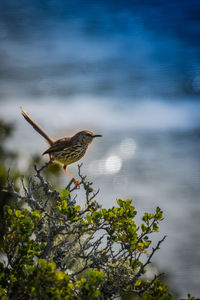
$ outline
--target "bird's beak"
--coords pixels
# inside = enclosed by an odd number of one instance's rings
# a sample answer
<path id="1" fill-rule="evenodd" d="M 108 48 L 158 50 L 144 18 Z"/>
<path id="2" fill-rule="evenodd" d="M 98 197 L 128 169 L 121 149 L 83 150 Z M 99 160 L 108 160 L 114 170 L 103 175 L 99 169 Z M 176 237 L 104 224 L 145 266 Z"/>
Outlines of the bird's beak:
<path id="1" fill-rule="evenodd" d="M 93 138 L 98 137 L 102 137 L 102 135 L 96 134 L 95 135 L 94 133 Z"/>

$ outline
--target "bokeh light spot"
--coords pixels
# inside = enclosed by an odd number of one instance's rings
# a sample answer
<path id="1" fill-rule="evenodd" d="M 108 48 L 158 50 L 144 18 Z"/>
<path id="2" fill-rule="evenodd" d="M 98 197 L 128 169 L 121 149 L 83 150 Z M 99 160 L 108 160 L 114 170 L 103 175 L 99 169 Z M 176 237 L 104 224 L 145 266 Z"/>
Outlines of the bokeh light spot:
<path id="1" fill-rule="evenodd" d="M 108 157 L 105 162 L 105 166 L 106 172 L 111 174 L 118 173 L 120 170 L 122 166 L 122 162 L 119 156 L 115 155 L 112 155 Z"/>

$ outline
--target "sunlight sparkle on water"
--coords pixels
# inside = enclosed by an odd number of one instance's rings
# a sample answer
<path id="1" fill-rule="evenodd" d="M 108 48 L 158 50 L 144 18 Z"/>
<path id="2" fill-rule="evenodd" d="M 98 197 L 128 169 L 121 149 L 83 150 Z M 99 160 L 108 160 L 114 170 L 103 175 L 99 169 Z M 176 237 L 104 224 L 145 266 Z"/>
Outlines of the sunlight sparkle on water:
<path id="1" fill-rule="evenodd" d="M 106 154 L 104 158 L 97 160 L 92 161 L 89 165 L 88 168 L 89 172 L 95 175 L 116 174 L 121 170 L 123 162 L 127 160 L 128 160 L 132 159 L 135 154 L 137 146 L 136 142 L 131 138 L 125 138 L 117 145 L 113 147 L 111 147 L 107 154 Z"/>
<path id="2" fill-rule="evenodd" d="M 115 155 L 112 155 L 108 157 L 105 162 L 105 166 L 106 172 L 111 174 L 116 173 L 118 173 L 120 170 L 122 166 L 122 162 L 119 156 Z"/>

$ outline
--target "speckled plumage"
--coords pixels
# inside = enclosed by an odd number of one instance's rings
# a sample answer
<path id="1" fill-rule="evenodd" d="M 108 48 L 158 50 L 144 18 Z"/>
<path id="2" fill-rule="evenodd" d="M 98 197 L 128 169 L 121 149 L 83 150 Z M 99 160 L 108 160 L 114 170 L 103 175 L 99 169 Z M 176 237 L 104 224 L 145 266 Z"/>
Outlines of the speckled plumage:
<path id="1" fill-rule="evenodd" d="M 53 143 L 43 154 L 48 154 L 50 155 L 50 159 L 58 161 L 62 163 L 66 166 L 75 162 L 82 158 L 86 152 L 88 145 L 92 142 L 94 135 L 91 131 L 85 131 L 87 130 L 79 132 L 70 138 L 66 137 L 67 138 L 60 139 Z"/>

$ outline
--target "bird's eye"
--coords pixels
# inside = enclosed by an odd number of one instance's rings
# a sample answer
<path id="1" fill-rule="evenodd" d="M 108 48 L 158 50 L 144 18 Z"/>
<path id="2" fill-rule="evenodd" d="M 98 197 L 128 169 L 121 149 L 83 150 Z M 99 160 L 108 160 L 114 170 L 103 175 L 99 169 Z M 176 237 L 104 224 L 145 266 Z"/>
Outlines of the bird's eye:
<path id="1" fill-rule="evenodd" d="M 91 134 L 87 133 L 86 135 L 90 137 L 91 137 Z"/>

